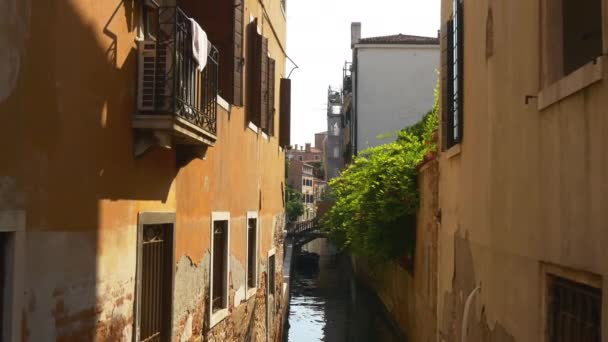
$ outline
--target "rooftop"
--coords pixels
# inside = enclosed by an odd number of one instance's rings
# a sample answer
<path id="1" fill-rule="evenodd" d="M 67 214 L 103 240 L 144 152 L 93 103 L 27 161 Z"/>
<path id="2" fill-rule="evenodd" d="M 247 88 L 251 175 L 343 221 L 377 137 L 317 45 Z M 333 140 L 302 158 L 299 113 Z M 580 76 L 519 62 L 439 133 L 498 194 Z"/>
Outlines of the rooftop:
<path id="1" fill-rule="evenodd" d="M 398 34 L 396 35 L 381 36 L 373 37 L 363 38 L 358 41 L 358 44 L 397 44 L 420 45 L 439 45 L 439 39 L 436 37 L 428 37 L 409 35 Z"/>

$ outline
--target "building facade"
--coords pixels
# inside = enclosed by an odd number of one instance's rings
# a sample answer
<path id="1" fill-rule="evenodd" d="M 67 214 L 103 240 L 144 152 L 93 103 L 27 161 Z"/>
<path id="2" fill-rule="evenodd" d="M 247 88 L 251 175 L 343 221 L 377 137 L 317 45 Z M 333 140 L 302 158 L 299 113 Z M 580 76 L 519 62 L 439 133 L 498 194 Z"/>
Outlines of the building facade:
<path id="1" fill-rule="evenodd" d="M 285 303 L 282 285 L 284 147 L 289 145 L 288 126 L 289 81 L 285 77 L 286 17 L 282 3 L 265 0 L 206 1 L 161 1 L 139 0 L 116 3 L 77 1 L 53 3 L 7 1 L 0 17 L 4 30 L 0 30 L 0 75 L 0 199 L 0 339 L 4 341 L 137 341 L 153 338 L 165 341 L 274 341 L 280 338 Z M 198 71 L 192 48 L 193 25 L 188 18 L 194 19 L 206 32 L 211 44 L 203 71 Z"/>
<path id="2" fill-rule="evenodd" d="M 325 139 L 324 152 L 325 178 L 328 181 L 338 176 L 344 165 L 341 134 L 342 130 L 342 96 L 340 91 L 329 87 L 328 91 L 327 114 L 327 134 Z"/>
<path id="3" fill-rule="evenodd" d="M 608 184 L 605 179 L 608 162 L 604 148 L 608 142 L 606 59 L 608 52 L 608 0 L 592 0 L 580 2 L 515 0 L 506 2 L 488 1 L 444 0 L 441 7 L 442 41 L 441 133 L 439 218 L 441 222 L 439 233 L 437 300 L 438 341 L 459 341 L 464 329 L 469 341 L 606 341 L 608 329 L 606 247 L 608 235 L 605 213 L 608 208 Z"/>
<path id="4" fill-rule="evenodd" d="M 419 121 L 423 116 L 432 109 L 434 102 L 434 90 L 437 84 L 437 71 L 439 67 L 439 39 L 435 37 L 423 37 L 399 34 L 388 36 L 361 38 L 361 23 L 352 23 L 351 30 L 352 65 L 349 69 L 349 84 L 352 90 L 351 114 L 352 118 L 350 131 L 354 154 L 367 148 L 394 141 L 396 132 Z"/>

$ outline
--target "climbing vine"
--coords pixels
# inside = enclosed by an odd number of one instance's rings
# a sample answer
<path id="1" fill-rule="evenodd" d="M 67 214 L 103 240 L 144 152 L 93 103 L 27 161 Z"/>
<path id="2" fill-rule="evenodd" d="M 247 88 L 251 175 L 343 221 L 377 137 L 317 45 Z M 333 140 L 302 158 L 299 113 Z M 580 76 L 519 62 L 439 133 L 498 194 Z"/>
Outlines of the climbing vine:
<path id="1" fill-rule="evenodd" d="M 344 171 L 330 182 L 330 187 L 335 203 L 322 218 L 322 225 L 336 245 L 342 249 L 347 249 L 357 255 L 364 256 L 373 264 L 380 264 L 402 255 L 414 255 L 416 215 L 419 203 L 419 197 L 417 179 L 417 167 L 429 153 L 435 153 L 436 147 L 434 136 L 438 125 L 437 94 L 436 90 L 434 108 L 417 123 L 400 131 L 396 141 L 362 151 Z"/>

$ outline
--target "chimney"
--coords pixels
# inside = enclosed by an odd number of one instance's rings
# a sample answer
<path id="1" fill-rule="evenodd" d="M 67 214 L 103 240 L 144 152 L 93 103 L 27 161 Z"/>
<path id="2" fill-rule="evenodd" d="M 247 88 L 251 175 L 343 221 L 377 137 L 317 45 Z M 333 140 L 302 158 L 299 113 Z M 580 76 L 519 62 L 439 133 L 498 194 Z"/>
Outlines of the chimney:
<path id="1" fill-rule="evenodd" d="M 353 48 L 355 44 L 357 44 L 361 38 L 361 23 L 359 22 L 354 22 L 352 23 L 351 24 L 351 48 Z"/>
<path id="2" fill-rule="evenodd" d="M 295 151 L 298 151 L 298 144 L 295 144 Z"/>
<path id="3" fill-rule="evenodd" d="M 306 143 L 305 146 L 305 152 L 310 153 L 311 151 L 311 143 Z"/>

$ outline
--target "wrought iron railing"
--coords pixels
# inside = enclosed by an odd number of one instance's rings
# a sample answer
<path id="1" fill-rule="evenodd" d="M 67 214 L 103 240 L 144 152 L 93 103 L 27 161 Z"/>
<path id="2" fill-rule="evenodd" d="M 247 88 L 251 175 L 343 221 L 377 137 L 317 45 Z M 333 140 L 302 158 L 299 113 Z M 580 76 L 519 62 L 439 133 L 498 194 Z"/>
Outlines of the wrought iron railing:
<path id="1" fill-rule="evenodd" d="M 202 72 L 197 69 L 198 65 L 193 56 L 192 45 L 192 26 L 188 16 L 178 7 L 159 7 L 157 35 L 157 56 L 166 56 L 166 58 L 157 58 L 157 88 L 163 88 L 162 94 L 155 102 L 155 111 L 160 112 L 167 108 L 177 115 L 195 125 L 213 134 L 217 133 L 217 106 L 219 63 L 219 51 L 210 43 L 206 65 Z"/>

